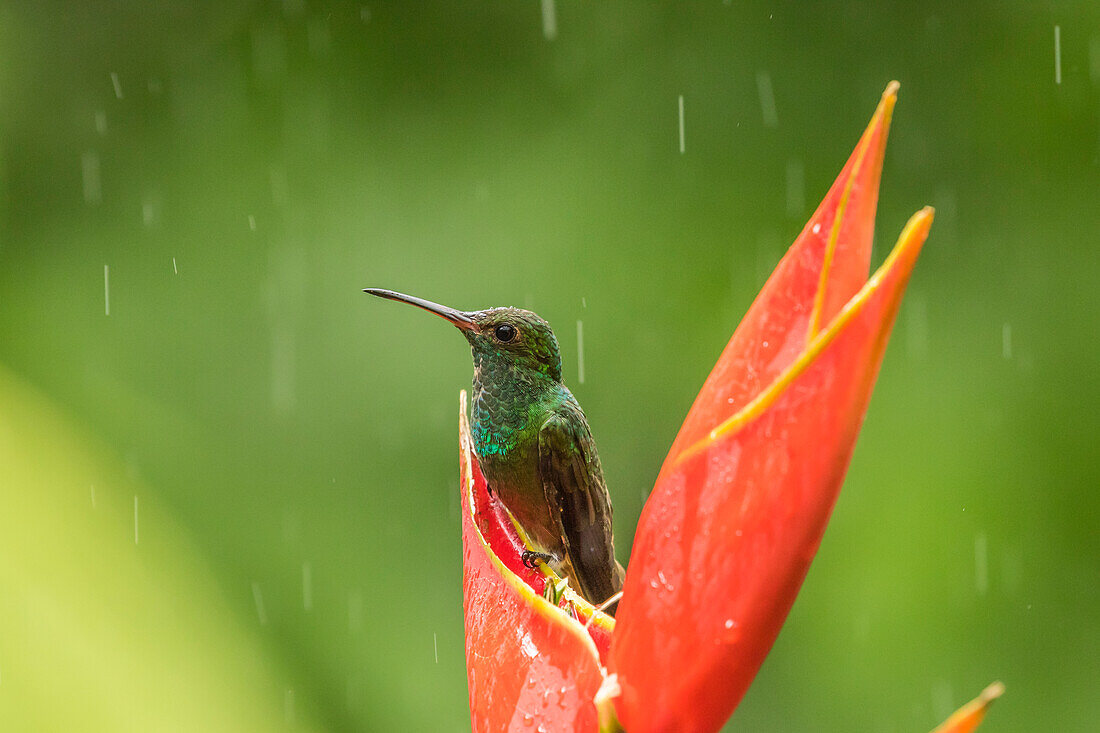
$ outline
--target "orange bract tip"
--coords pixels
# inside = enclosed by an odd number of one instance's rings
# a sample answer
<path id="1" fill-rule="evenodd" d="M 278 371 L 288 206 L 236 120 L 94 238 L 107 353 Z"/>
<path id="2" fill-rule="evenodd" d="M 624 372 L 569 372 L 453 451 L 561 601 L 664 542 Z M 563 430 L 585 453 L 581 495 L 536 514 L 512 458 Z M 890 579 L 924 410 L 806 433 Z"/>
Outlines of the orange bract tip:
<path id="1" fill-rule="evenodd" d="M 1005 687 L 1003 683 L 998 680 L 990 685 L 980 694 L 979 699 L 988 704 L 1002 696 L 1005 691 Z"/>
<path id="2" fill-rule="evenodd" d="M 992 702 L 1001 696 L 1005 690 L 1004 684 L 998 681 L 991 684 L 976 698 L 965 705 L 957 711 L 946 721 L 934 730 L 933 733 L 970 733 L 975 730 L 982 721 Z"/>

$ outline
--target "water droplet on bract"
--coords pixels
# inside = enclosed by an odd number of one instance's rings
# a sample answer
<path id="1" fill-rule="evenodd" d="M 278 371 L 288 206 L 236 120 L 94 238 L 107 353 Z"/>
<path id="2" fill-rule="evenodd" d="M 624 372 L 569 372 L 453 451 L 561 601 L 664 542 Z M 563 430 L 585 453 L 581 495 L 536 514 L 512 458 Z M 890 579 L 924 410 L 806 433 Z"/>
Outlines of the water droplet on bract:
<path id="1" fill-rule="evenodd" d="M 533 689 L 536 685 L 536 680 L 533 678 L 529 678 L 527 681 L 527 687 L 531 689 Z"/>
<path id="2" fill-rule="evenodd" d="M 723 624 L 724 630 L 719 633 L 718 637 L 715 641 L 716 644 L 725 644 L 730 645 L 738 643 L 741 637 L 741 631 L 738 623 L 731 618 L 725 620 Z"/>
<path id="3" fill-rule="evenodd" d="M 534 716 L 529 713 L 525 713 L 523 717 L 523 721 L 525 726 L 532 726 L 534 721 Z"/>

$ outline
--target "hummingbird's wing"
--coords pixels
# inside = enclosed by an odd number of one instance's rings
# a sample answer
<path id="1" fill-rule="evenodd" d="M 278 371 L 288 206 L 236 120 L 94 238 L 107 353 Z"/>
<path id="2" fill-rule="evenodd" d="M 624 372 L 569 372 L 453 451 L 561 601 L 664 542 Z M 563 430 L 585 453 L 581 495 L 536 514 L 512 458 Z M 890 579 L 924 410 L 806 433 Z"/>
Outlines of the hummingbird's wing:
<path id="1" fill-rule="evenodd" d="M 552 514 L 559 522 L 566 554 L 573 567 L 580 594 L 595 605 L 601 603 L 621 589 L 623 571 L 614 558 L 611 505 L 592 437 L 586 420 L 579 407 L 567 403 L 554 412 L 542 425 L 539 432 L 539 470 L 546 499 Z"/>

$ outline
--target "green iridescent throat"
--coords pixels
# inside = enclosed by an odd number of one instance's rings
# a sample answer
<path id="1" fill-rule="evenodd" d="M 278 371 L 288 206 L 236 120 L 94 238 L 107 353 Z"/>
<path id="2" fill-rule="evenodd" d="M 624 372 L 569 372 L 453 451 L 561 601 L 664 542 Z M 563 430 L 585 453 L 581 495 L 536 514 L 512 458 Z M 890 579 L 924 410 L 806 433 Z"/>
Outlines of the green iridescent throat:
<path id="1" fill-rule="evenodd" d="M 524 363 L 508 358 L 497 351 L 478 343 L 473 343 L 473 356 L 475 364 L 471 418 L 475 452 L 482 458 L 503 458 L 519 446 L 535 438 L 540 427 L 540 421 L 548 412 L 572 397 L 560 380 L 561 366 L 555 342 L 547 351 L 552 358 Z"/>

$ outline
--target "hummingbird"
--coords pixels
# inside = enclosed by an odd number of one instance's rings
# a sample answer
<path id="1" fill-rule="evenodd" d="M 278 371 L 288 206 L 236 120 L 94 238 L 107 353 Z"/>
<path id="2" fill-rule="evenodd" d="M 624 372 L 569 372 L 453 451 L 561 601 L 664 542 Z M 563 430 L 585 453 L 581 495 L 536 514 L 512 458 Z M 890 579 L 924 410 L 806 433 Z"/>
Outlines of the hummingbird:
<path id="1" fill-rule="evenodd" d="M 611 504 L 595 444 L 586 416 L 563 380 L 559 346 L 549 324 L 533 312 L 513 307 L 499 307 L 476 311 L 461 311 L 416 297 L 384 289 L 367 288 L 364 293 L 413 305 L 445 318 L 461 331 L 471 346 L 474 368 L 470 417 L 473 447 L 490 490 L 504 504 L 525 532 L 534 548 L 523 552 L 523 563 L 532 569 L 543 561 L 564 578 L 588 601 L 599 606 L 621 590 L 625 570 L 615 559 Z"/>

